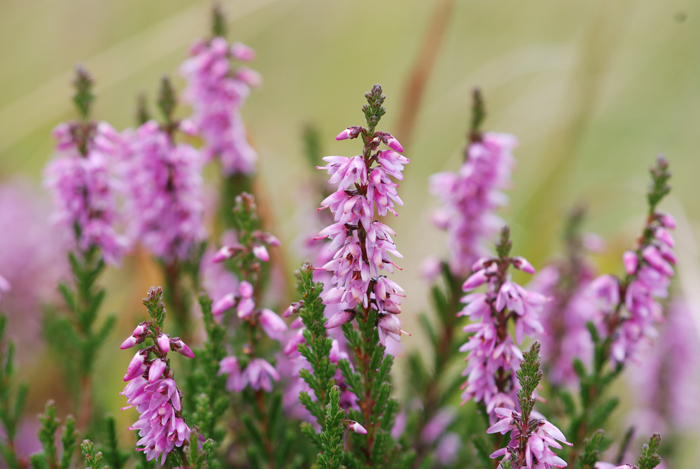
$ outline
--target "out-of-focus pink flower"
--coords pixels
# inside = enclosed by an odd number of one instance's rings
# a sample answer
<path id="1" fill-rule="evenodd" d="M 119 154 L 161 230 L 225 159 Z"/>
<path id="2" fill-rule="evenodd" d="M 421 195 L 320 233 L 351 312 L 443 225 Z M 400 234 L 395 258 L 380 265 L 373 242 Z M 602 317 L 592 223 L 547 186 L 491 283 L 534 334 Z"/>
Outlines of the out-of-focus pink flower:
<path id="1" fill-rule="evenodd" d="M 486 132 L 480 141 L 472 142 L 466 150 L 466 159 L 458 173 L 446 172 L 434 174 L 429 183 L 431 192 L 438 197 L 443 206 L 433 217 L 438 228 L 447 230 L 449 235 L 450 267 L 454 274 L 463 278 L 470 274 L 470 265 L 478 258 L 490 254 L 485 246 L 504 223 L 493 212 L 500 206 L 505 205 L 507 198 L 502 191 L 510 186 L 510 178 L 515 162 L 511 152 L 517 145 L 517 140 L 512 135 Z"/>
<path id="2" fill-rule="evenodd" d="M 224 172 L 228 175 L 241 173 L 250 174 L 254 172 L 257 159 L 257 154 L 247 141 L 245 126 L 239 113 L 250 92 L 250 88 L 261 86 L 262 79 L 258 73 L 246 67 L 233 68 L 232 59 L 247 61 L 253 60 L 255 56 L 254 50 L 240 43 L 235 43 L 230 47 L 223 37 L 215 37 L 210 42 L 198 41 L 191 49 L 191 57 L 182 64 L 180 71 L 187 81 L 187 87 L 183 94 L 183 99 L 192 106 L 193 112 L 188 124 L 204 139 L 203 155 L 208 159 L 218 157 Z"/>

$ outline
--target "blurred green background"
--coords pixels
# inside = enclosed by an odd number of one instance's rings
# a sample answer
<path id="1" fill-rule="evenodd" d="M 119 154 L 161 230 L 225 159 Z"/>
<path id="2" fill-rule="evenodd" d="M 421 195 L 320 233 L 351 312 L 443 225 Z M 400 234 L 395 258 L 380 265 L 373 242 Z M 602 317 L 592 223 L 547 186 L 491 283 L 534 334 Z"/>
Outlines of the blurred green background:
<path id="1" fill-rule="evenodd" d="M 658 152 L 668 155 L 674 175 L 672 195 L 663 206 L 678 218 L 679 277 L 675 285 L 692 303 L 697 325 L 700 320 L 700 276 L 697 245 L 700 234 L 700 206 L 697 195 L 700 172 L 700 2 L 688 0 L 456 0 L 452 2 L 420 0 L 240 0 L 222 2 L 229 19 L 229 39 L 251 45 L 259 54 L 252 66 L 263 74 L 264 87 L 251 95 L 242 113 L 260 157 L 259 184 L 272 216 L 270 229 L 283 240 L 287 265 L 296 266 L 302 259 L 295 246 L 314 204 L 305 188 L 313 175 L 304 157 L 301 135 L 307 122 L 320 130 L 325 154 L 352 155 L 358 146 L 332 139 L 345 126 L 362 124 L 363 93 L 377 82 L 384 86 L 387 114 L 379 128 L 395 132 L 406 89 L 436 7 L 452 7 L 433 61 L 418 68 L 429 71 L 426 89 L 415 116 L 414 132 L 403 141 L 410 162 L 400 193 L 406 205 L 390 223 L 399 234 L 396 245 L 405 257 L 396 278 L 408 293 L 403 316 L 404 328 L 416 333 L 404 343 L 408 349 L 424 344 L 415 312 L 428 309 L 427 286 L 419 277 L 419 265 L 429 254 L 446 254 L 444 236 L 429 223 L 429 212 L 436 202 L 427 192 L 427 177 L 434 172 L 457 169 L 461 161 L 468 119 L 471 88 L 477 84 L 484 92 L 489 110 L 485 128 L 515 134 L 520 140 L 510 206 L 500 213 L 514 229 L 514 253 L 528 257 L 537 268 L 558 249 L 564 214 L 576 201 L 589 204 L 587 229 L 604 237 L 609 243 L 597 260 L 603 271 L 620 272 L 619 254 L 632 243 L 643 221 L 648 169 Z M 211 2 L 179 0 L 2 0 L 0 12 L 0 180 L 22 175 L 38 184 L 52 150 L 51 129 L 60 122 L 73 118 L 70 83 L 75 63 L 84 63 L 96 79 L 98 98 L 93 115 L 119 129 L 134 126 L 136 94 L 144 91 L 152 98 L 162 73 L 175 75 L 193 39 L 208 34 Z M 116 347 L 141 311 L 140 299 L 152 282 L 158 282 L 157 270 L 134 259 L 108 274 L 108 310 L 121 312 L 119 328 L 108 347 Z M 113 412 L 120 404 L 121 371 L 130 357 L 104 351 L 98 379 L 105 384 L 98 392 Z M 24 373 L 47 385 L 52 378 L 40 361 Z M 33 388 L 31 410 L 39 410 L 51 390 Z"/>

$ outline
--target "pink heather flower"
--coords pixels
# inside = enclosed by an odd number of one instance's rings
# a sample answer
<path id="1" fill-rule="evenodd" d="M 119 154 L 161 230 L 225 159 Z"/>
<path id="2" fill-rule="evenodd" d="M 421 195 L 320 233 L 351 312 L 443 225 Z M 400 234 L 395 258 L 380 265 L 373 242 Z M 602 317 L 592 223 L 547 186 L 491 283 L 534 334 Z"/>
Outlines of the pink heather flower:
<path id="1" fill-rule="evenodd" d="M 267 250 L 264 246 L 258 245 L 254 245 L 252 249 L 253 253 L 256 257 L 264 262 L 268 262 L 270 258 Z"/>
<path id="2" fill-rule="evenodd" d="M 392 314 L 386 314 L 381 317 L 378 322 L 378 330 L 380 342 L 384 345 L 386 345 L 386 337 L 391 337 L 395 342 L 400 342 L 402 334 L 410 336 L 410 334 L 400 328 L 400 323 L 397 317 Z"/>
<path id="3" fill-rule="evenodd" d="M 229 246 L 224 246 L 218 251 L 213 255 L 211 261 L 215 263 L 219 263 L 231 258 L 243 249 L 243 246 L 237 243 L 235 245 Z"/>
<path id="4" fill-rule="evenodd" d="M 227 310 L 233 307 L 236 303 L 236 299 L 234 293 L 230 293 L 225 295 L 213 304 L 212 311 L 213 315 L 217 317 Z"/>
<path id="5" fill-rule="evenodd" d="M 545 420 L 538 420 L 536 429 L 529 436 L 524 459 L 525 464 L 519 467 L 530 469 L 549 469 L 553 467 L 560 468 L 566 467 L 567 463 L 556 455 L 550 448 L 562 449 L 560 442 L 570 446 L 562 432 L 555 426 Z M 503 435 L 509 432 L 511 433 L 511 439 L 507 447 L 498 450 L 491 454 L 491 458 L 496 458 L 504 456 L 504 460 L 510 460 L 511 456 L 508 447 L 515 449 L 519 448 L 519 438 L 520 434 L 513 418 L 520 418 L 520 413 L 509 409 L 500 407 L 493 411 L 500 420 L 487 429 L 487 434 L 498 433 Z"/>
<path id="6" fill-rule="evenodd" d="M 362 156 L 350 157 L 332 156 L 323 158 L 328 164 L 318 169 L 325 169 L 331 176 L 329 182 L 338 186 L 337 191 L 321 202 L 321 207 L 330 209 L 335 222 L 320 232 L 320 238 L 329 237 L 328 249 L 334 256 L 321 268 L 332 273 L 330 284 L 331 288 L 323 293 L 322 298 L 325 305 L 342 304 L 350 310 L 360 303 L 367 308 L 371 302 L 381 316 L 399 314 L 403 289 L 393 282 L 380 275 L 380 270 L 393 273 L 395 265 L 389 254 L 400 257 L 392 238 L 396 233 L 387 226 L 373 219 L 376 213 L 384 217 L 388 212 L 395 213 L 394 204 L 403 204 L 396 191 L 397 184 L 390 178 L 402 180 L 403 167 L 410 161 L 395 151 L 382 149 L 375 154 L 368 167 Z M 385 320 L 382 316 L 379 321 L 387 327 L 380 327 L 380 335 L 383 344 L 386 335 L 396 340 L 400 338 L 401 330 L 394 327 L 398 322 L 397 318 Z M 346 311 L 338 313 L 325 324 L 327 328 L 337 327 L 352 319 L 351 312 Z M 339 135 L 337 139 L 354 138 L 362 129 L 351 127 Z M 365 231 L 363 250 L 358 232 L 361 228 Z M 376 132 L 379 137 L 390 140 L 390 134 Z"/>
<path id="7" fill-rule="evenodd" d="M 428 444 L 432 444 L 445 434 L 445 431 L 455 418 L 455 413 L 453 409 L 447 407 L 440 410 L 425 426 L 421 434 L 421 439 Z"/>
<path id="8" fill-rule="evenodd" d="M 576 385 L 579 381 L 572 364 L 574 359 L 578 358 L 586 365 L 592 361 L 593 344 L 586 324 L 596 316 L 596 304 L 590 300 L 588 293 L 593 275 L 591 267 L 583 266 L 578 277 L 566 279 L 574 285 L 567 284 L 566 290 L 561 287 L 561 271 L 567 267 L 554 264 L 541 269 L 528 286 L 528 290 L 534 291 L 552 298 L 550 302 L 545 303 L 541 312 L 541 319 L 544 331 L 537 337 L 542 346 L 541 350 L 542 360 L 548 370 L 547 378 L 556 385 Z"/>
<path id="9" fill-rule="evenodd" d="M 51 192 L 55 208 L 54 220 L 72 232 L 78 227 L 77 247 L 84 252 L 94 245 L 100 249 L 106 262 L 113 265 L 118 264 L 127 246 L 126 238 L 116 233 L 114 226 L 118 220 L 115 198 L 115 182 L 108 170 L 108 160 L 118 155 L 120 146 L 119 135 L 106 123 L 88 124 L 91 134 L 87 141 L 85 154 L 82 154 L 76 139 L 77 123 L 66 123 L 58 125 L 53 133 L 56 143 L 56 157 L 46 166 L 44 184 Z"/>
<path id="10" fill-rule="evenodd" d="M 469 276 L 471 264 L 480 257 L 488 254 L 488 249 L 483 245 L 490 240 L 504 222 L 493 213 L 498 207 L 506 204 L 507 198 L 502 191 L 510 186 L 511 173 L 515 162 L 511 152 L 517 145 L 517 139 L 511 135 L 488 132 L 484 134 L 481 141 L 473 142 L 467 148 L 465 161 L 458 173 L 446 172 L 434 174 L 429 182 L 431 192 L 438 197 L 443 206 L 434 217 L 437 226 L 448 231 L 450 252 L 450 266 L 454 274 L 463 277 Z"/>
<path id="11" fill-rule="evenodd" d="M 170 340 L 171 347 L 175 349 L 180 354 L 189 358 L 194 358 L 194 354 L 190 347 L 185 344 L 181 339 L 176 337 Z"/>
<path id="12" fill-rule="evenodd" d="M 663 321 L 663 309 L 658 299 L 667 297 L 670 279 L 674 274 L 675 255 L 670 246 L 674 244 L 672 236 L 663 228 L 670 228 L 665 223 L 675 224 L 668 220 L 668 215 L 656 213 L 649 220 L 645 230 L 652 234 L 648 239 L 644 237 L 643 242 L 634 253 L 624 253 L 623 260 L 628 276 L 625 284 L 620 286 L 615 278 L 609 275 L 599 277 L 590 284 L 590 296 L 599 303 L 599 310 L 596 316 L 596 324 L 602 336 L 614 335 L 611 349 L 611 359 L 614 364 L 624 363 L 635 355 L 640 343 L 644 339 L 651 339 L 657 336 L 654 324 Z M 632 254 L 637 258 L 636 263 L 631 260 Z M 615 325 L 615 330 L 610 330 L 611 325 Z M 624 290 L 624 299 L 620 294 Z"/>
<path id="13" fill-rule="evenodd" d="M 626 251 L 622 257 L 624 267 L 627 274 L 632 275 L 637 270 L 638 262 L 638 257 L 636 253 L 632 251 Z"/>
<path id="14" fill-rule="evenodd" d="M 140 438 L 137 443 L 137 450 L 144 451 L 149 461 L 161 456 L 160 464 L 163 464 L 169 453 L 189 440 L 191 430 L 183 420 L 181 414 L 181 405 L 182 395 L 172 376 L 165 359 L 170 347 L 165 348 L 166 333 L 158 336 L 158 349 L 152 351 L 158 356 L 152 361 L 147 360 L 149 353 L 148 349 L 140 350 L 129 365 L 124 381 L 129 381 L 121 394 L 127 398 L 127 406 L 123 410 L 136 406 L 140 418 L 128 429 L 138 430 Z M 146 333 L 141 324 L 133 334 L 140 335 Z M 181 343 L 181 347 L 189 349 L 181 340 L 176 339 Z"/>
<path id="15" fill-rule="evenodd" d="M 287 325 L 282 318 L 272 311 L 268 309 L 262 309 L 259 318 L 259 322 L 264 332 L 273 340 L 281 341 L 288 329 Z"/>
<path id="16" fill-rule="evenodd" d="M 487 291 L 483 293 L 472 293 L 461 299 L 466 305 L 458 316 L 469 316 L 473 323 L 463 327 L 464 332 L 473 334 L 459 350 L 467 353 L 467 366 L 462 375 L 468 377 L 463 386 L 462 401 L 466 402 L 472 399 L 484 403 L 489 413 L 499 406 L 515 407 L 516 397 L 516 378 L 515 373 L 523 357 L 521 352 L 507 329 L 504 337 L 499 334 L 497 324 L 511 317 L 514 322 L 515 335 L 517 343 L 521 343 L 526 335 L 533 336 L 544 331 L 540 322 L 540 312 L 547 301 L 546 297 L 536 292 L 527 290 L 506 277 L 502 277 L 504 272 L 498 265 L 514 263 L 514 258 L 492 259 L 488 261 L 480 261 L 475 267 L 484 266 L 465 281 L 463 288 L 469 290 L 487 281 Z M 495 377 L 502 370 L 507 379 L 498 387 Z"/>
<path id="17" fill-rule="evenodd" d="M 272 392 L 272 380 L 276 381 L 280 381 L 280 376 L 277 370 L 272 365 L 262 358 L 257 358 L 252 360 L 241 374 L 241 382 L 244 387 L 248 385 L 255 390 L 263 389 L 267 392 Z"/>
<path id="18" fill-rule="evenodd" d="M 354 318 L 355 314 L 354 310 L 342 310 L 336 314 L 326 322 L 324 326 L 328 329 L 332 329 L 343 325 L 349 322 Z"/>
<path id="19" fill-rule="evenodd" d="M 127 143 L 123 167 L 123 176 L 127 190 L 127 211 L 130 215 L 129 226 L 130 237 L 141 242 L 152 254 L 168 263 L 188 258 L 196 244 L 206 239 L 207 234 L 203 222 L 202 168 L 203 162 L 199 152 L 189 145 L 182 143 L 174 145 L 166 132 L 160 129 L 156 121 L 149 121 L 135 131 L 124 133 Z"/>
<path id="20" fill-rule="evenodd" d="M 630 416 L 631 422 L 644 433 L 665 432 L 669 429 L 676 431 L 693 430 L 695 422 L 694 417 L 700 409 L 696 397 L 700 391 L 698 384 L 700 375 L 700 344 L 692 315 L 693 312 L 684 300 L 676 299 L 670 305 L 667 316 L 655 344 L 651 347 L 645 347 L 640 354 L 640 360 L 631 364 L 629 377 L 638 405 Z"/>
<path id="21" fill-rule="evenodd" d="M 219 367 L 219 375 L 224 374 L 228 374 L 226 389 L 230 391 L 240 392 L 246 387 L 247 383 L 243 379 L 239 363 L 237 358 L 233 356 L 228 356 L 221 360 Z"/>
<path id="22" fill-rule="evenodd" d="M 240 115 L 240 110 L 250 92 L 250 87 L 260 86 L 261 82 L 260 74 L 246 67 L 233 68 L 231 60 L 252 61 L 255 55 L 252 49 L 240 43 L 235 43 L 230 48 L 224 38 L 217 37 L 206 43 L 200 40 L 191 48 L 191 57 L 182 64 L 181 73 L 188 82 L 182 98 L 192 106 L 193 114 L 188 122 L 197 131 L 204 141 L 203 154 L 208 159 L 216 157 L 220 159 L 223 171 L 228 175 L 237 174 L 250 174 L 254 172 L 257 159 L 257 154 L 247 141 L 245 126 Z"/>

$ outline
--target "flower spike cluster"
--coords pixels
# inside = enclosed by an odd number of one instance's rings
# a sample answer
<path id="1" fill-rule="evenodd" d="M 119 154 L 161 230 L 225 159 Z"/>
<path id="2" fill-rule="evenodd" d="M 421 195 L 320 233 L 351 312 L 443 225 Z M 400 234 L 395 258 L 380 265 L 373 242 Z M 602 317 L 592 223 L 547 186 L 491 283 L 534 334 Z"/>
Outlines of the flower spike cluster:
<path id="1" fill-rule="evenodd" d="M 507 197 L 502 191 L 511 185 L 511 174 L 515 161 L 511 153 L 518 145 L 517 138 L 509 134 L 488 132 L 482 134 L 474 127 L 470 135 L 470 142 L 465 151 L 465 160 L 458 173 L 444 172 L 432 175 L 429 182 L 431 192 L 439 198 L 443 207 L 434 213 L 433 221 L 437 227 L 445 230 L 449 233 L 450 256 L 450 267 L 454 275 L 464 278 L 471 272 L 470 266 L 480 257 L 488 255 L 490 251 L 484 246 L 504 223 L 494 212 L 498 207 L 507 204 Z M 483 104 L 478 89 L 475 93 L 475 115 L 483 114 Z M 472 125 L 478 126 L 480 119 Z"/>
<path id="2" fill-rule="evenodd" d="M 57 211 L 55 215 L 56 221 L 75 231 L 78 248 L 85 253 L 93 246 L 100 249 L 106 262 L 112 264 L 118 264 L 127 246 L 126 239 L 115 231 L 114 226 L 118 219 L 114 194 L 115 183 L 108 170 L 108 159 L 118 154 L 120 138 L 116 131 L 106 122 L 96 123 L 88 120 L 89 103 L 92 99 L 92 80 L 84 70 L 78 68 L 78 76 L 75 82 L 77 92 L 76 103 L 80 98 L 89 102 L 80 108 L 84 120 L 60 124 L 53 130 L 53 136 L 56 141 L 56 156 L 45 169 L 45 185 L 51 192 Z"/>
<path id="3" fill-rule="evenodd" d="M 499 406 L 515 408 L 516 377 L 515 371 L 523 357 L 518 346 L 526 336 L 532 336 L 542 332 L 539 314 L 547 298 L 536 292 L 528 291 L 510 279 L 508 269 L 510 265 L 531 275 L 535 270 L 523 257 L 510 257 L 509 228 L 504 227 L 497 248 L 498 257 L 481 258 L 471 268 L 476 272 L 463 283 L 463 290 L 470 291 L 486 283 L 487 291 L 483 293 L 471 293 L 461 300 L 467 304 L 458 315 L 467 316 L 475 322 L 464 327 L 464 332 L 474 333 L 459 350 L 470 353 L 467 357 L 468 364 L 463 373 L 468 379 L 463 386 L 462 401 L 466 402 L 472 399 L 485 405 L 489 413 Z M 509 332 L 509 322 L 514 322 L 515 341 Z"/>
<path id="4" fill-rule="evenodd" d="M 191 57 L 182 64 L 180 71 L 188 84 L 183 96 L 193 109 L 193 114 L 183 125 L 187 132 L 200 135 L 204 141 L 203 154 L 208 159 L 218 157 L 226 175 L 254 173 L 257 155 L 246 139 L 246 130 L 240 114 L 240 110 L 249 94 L 251 88 L 259 87 L 262 81 L 259 73 L 245 66 L 233 67 L 232 61 L 248 62 L 255 59 L 255 51 L 241 43 L 229 44 L 215 26 L 214 36 L 210 41 L 199 40 L 194 43 L 190 50 Z M 223 22 L 220 11 L 215 10 L 215 25 Z"/>
<path id="5" fill-rule="evenodd" d="M 509 432 L 511 438 L 507 446 L 498 450 L 491 454 L 491 458 L 503 457 L 500 467 L 506 467 L 534 469 L 546 469 L 567 467 L 567 463 L 553 452 L 550 448 L 562 449 L 560 442 L 570 446 L 562 432 L 555 426 L 542 417 L 533 410 L 535 401 L 534 393 L 542 377 L 539 354 L 540 344 L 536 341 L 530 350 L 524 354 L 521 366 L 517 372 L 517 376 L 520 386 L 517 397 L 520 411 L 511 410 L 506 408 L 496 408 L 494 412 L 499 420 L 488 429 L 486 433 L 496 433 L 505 434 Z"/>
<path id="6" fill-rule="evenodd" d="M 193 358 L 195 353 L 179 338 L 171 338 L 161 330 L 166 312 L 162 301 L 163 289 L 152 287 L 144 300 L 152 319 L 137 326 L 132 335 L 125 340 L 121 348 L 126 349 L 150 339 L 154 343 L 137 352 L 128 367 L 124 380 L 129 382 L 121 394 L 126 397 L 128 406 L 121 410 L 136 407 L 140 415 L 138 421 L 132 425 L 131 430 L 138 430 L 140 438 L 137 445 L 139 451 L 144 451 L 148 461 L 161 457 L 161 466 L 170 452 L 189 441 L 191 430 L 182 417 L 182 393 L 176 385 L 167 357 L 168 352 L 175 351 L 189 358 Z"/>
<path id="7" fill-rule="evenodd" d="M 668 183 L 670 176 L 666 159 L 660 155 L 656 167 L 651 168 L 652 186 L 648 195 L 650 210 L 637 250 L 624 252 L 622 258 L 627 277 L 623 282 L 611 275 L 603 275 L 594 280 L 590 286 L 590 293 L 597 302 L 599 313 L 596 321 L 600 333 L 611 341 L 610 358 L 614 364 L 624 364 L 629 358 L 634 356 L 642 339 L 656 337 L 654 324 L 663 320 L 663 309 L 657 299 L 668 297 L 668 289 L 676 261 L 676 256 L 673 250 L 675 243 L 669 231 L 676 227 L 675 221 L 671 215 L 656 210 L 656 206 L 670 190 Z"/>
<path id="8" fill-rule="evenodd" d="M 361 137 L 365 143 L 362 155 L 351 157 L 330 156 L 323 159 L 329 164 L 318 169 L 325 169 L 331 176 L 329 183 L 337 186 L 337 190 L 321 203 L 321 209 L 329 208 L 334 217 L 334 223 L 321 231 L 318 239 L 329 238 L 328 250 L 334 253 L 333 258 L 321 268 L 332 273 L 331 283 L 334 287 L 323 294 L 324 304 L 345 304 L 347 309 L 339 312 L 326 323 L 327 328 L 337 327 L 353 319 L 356 305 L 375 308 L 380 314 L 378 324 L 381 343 L 385 343 L 386 336 L 400 342 L 402 332 L 397 316 L 401 311 L 401 298 L 405 296 L 402 288 L 395 282 L 382 275 L 381 271 L 393 273 L 395 265 L 390 256 L 401 257 L 393 241 L 396 234 L 390 227 L 372 218 L 377 214 L 384 217 L 388 212 L 395 213 L 394 205 L 404 205 L 397 193 L 398 184 L 391 179 L 402 180 L 403 167 L 410 161 L 399 153 L 404 151 L 400 144 L 391 134 L 353 125 L 337 135 L 336 141 Z M 367 95 L 373 106 L 379 108 L 383 99 L 380 86 L 376 85 Z M 388 146 L 390 150 L 378 150 L 381 143 Z M 366 105 L 366 114 L 370 107 Z"/>

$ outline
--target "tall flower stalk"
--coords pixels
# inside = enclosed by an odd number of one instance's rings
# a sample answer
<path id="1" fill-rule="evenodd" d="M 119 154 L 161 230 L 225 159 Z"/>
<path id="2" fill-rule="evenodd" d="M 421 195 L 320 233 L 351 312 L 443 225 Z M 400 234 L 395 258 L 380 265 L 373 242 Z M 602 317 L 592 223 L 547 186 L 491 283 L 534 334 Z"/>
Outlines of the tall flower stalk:
<path id="1" fill-rule="evenodd" d="M 81 120 L 60 124 L 53 132 L 57 142 L 55 159 L 46 167 L 45 184 L 52 194 L 56 208 L 56 220 L 73 231 L 75 245 L 68 253 L 74 286 L 60 282 L 59 289 L 71 314 L 67 316 L 50 317 L 45 331 L 50 343 L 66 357 L 62 361 L 68 369 L 68 384 L 75 389 L 78 426 L 84 429 L 90 421 L 92 405 L 92 373 L 97 351 L 114 325 L 116 319 L 111 315 L 96 331 L 96 319 L 106 292 L 96 283 L 106 263 L 118 264 L 126 246 L 125 238 L 117 233 L 114 226 L 117 220 L 114 193 L 114 184 L 108 171 L 107 158 L 118 154 L 119 136 L 108 124 L 90 121 L 90 108 L 94 99 L 92 79 L 84 69 L 78 68 L 74 84 L 76 91 L 73 99 Z"/>
<path id="2" fill-rule="evenodd" d="M 331 283 L 333 287 L 322 295 L 324 305 L 342 304 L 344 308 L 325 323 L 327 328 L 342 327 L 352 353 L 352 366 L 348 360 L 340 360 L 339 364 L 345 381 L 357 398 L 359 410 L 350 410 L 350 416 L 367 430 L 367 435 L 352 434 L 350 440 L 353 451 L 349 457 L 360 467 L 370 467 L 390 464 L 390 459 L 397 456 L 397 448 L 390 433 L 398 404 L 390 396 L 391 386 L 388 378 L 394 357 L 385 355 L 385 342 L 387 337 L 399 341 L 403 333 L 398 317 L 404 292 L 400 286 L 380 273 L 381 269 L 392 274 L 395 265 L 388 254 L 400 257 L 392 238 L 396 234 L 386 225 L 374 219 L 375 213 L 381 216 L 394 211 L 394 204 L 403 204 L 396 191 L 398 185 L 391 178 L 403 180 L 402 170 L 408 159 L 399 154 L 404 149 L 391 134 L 375 130 L 385 111 L 383 104 L 385 98 L 379 85 L 375 85 L 365 96 L 368 102 L 363 106 L 367 127 L 355 126 L 349 127 L 337 136 L 336 140 L 361 138 L 363 143 L 362 154 L 350 158 L 334 156 L 323 158 L 328 164 L 323 167 L 331 176 L 329 183 L 337 185 L 337 190 L 322 202 L 321 209 L 329 208 L 336 222 L 320 232 L 320 236 L 332 239 L 327 249 L 334 253 L 332 260 L 320 268 L 332 272 Z M 382 143 L 388 146 L 389 150 L 378 150 Z M 354 319 L 358 329 L 354 329 L 351 323 Z"/>
<path id="3" fill-rule="evenodd" d="M 575 360 L 574 366 L 580 381 L 580 408 L 576 408 L 571 398 L 564 394 L 571 421 L 570 435 L 575 445 L 582 442 L 603 424 L 618 402 L 616 398 L 603 399 L 606 390 L 610 384 L 621 372 L 628 361 L 636 355 L 641 341 L 655 336 L 654 324 L 663 318 L 663 308 L 658 299 L 666 297 L 676 258 L 673 251 L 674 241 L 668 230 L 676 228 L 673 217 L 658 210 L 658 205 L 670 191 L 668 162 L 663 156 L 659 156 L 655 166 L 650 169 L 651 185 L 647 195 L 648 207 L 646 222 L 635 250 L 625 252 L 622 258 L 626 274 L 622 280 L 612 275 L 603 275 L 594 280 L 590 286 L 591 301 L 595 301 L 597 308 L 595 320 L 589 327 L 594 345 L 594 358 L 591 368 L 587 369 L 580 360 Z M 570 464 L 574 464 L 579 456 L 575 446 L 568 458 Z"/>
<path id="4" fill-rule="evenodd" d="M 129 365 L 124 380 L 128 382 L 122 394 L 126 397 L 128 406 L 122 410 L 135 407 L 140 414 L 138 421 L 132 425 L 131 430 L 138 430 L 140 438 L 137 443 L 137 450 L 145 452 L 148 461 L 159 458 L 162 466 L 168 456 L 177 448 L 182 450 L 184 445 L 190 444 L 190 436 L 191 430 L 182 417 L 182 393 L 177 387 L 167 354 L 173 350 L 189 358 L 195 358 L 192 350 L 178 337 L 171 337 L 163 331 L 166 312 L 163 302 L 163 289 L 152 287 L 143 301 L 151 320 L 140 323 L 131 335 L 121 344 L 121 349 L 127 349 L 147 341 L 147 346 L 137 351 Z M 178 466 L 189 467 L 185 452 L 179 451 L 175 459 Z"/>
<path id="5" fill-rule="evenodd" d="M 177 99 L 169 78 L 163 77 L 157 104 L 164 118 L 162 125 L 151 119 L 133 132 L 124 133 L 126 141 L 123 164 L 123 176 L 128 189 L 127 208 L 129 215 L 129 233 L 132 238 L 141 242 L 161 263 L 166 286 L 165 293 L 178 333 L 184 337 L 190 337 L 192 298 L 191 291 L 198 289 L 197 273 L 203 245 L 207 235 L 203 222 L 202 178 L 201 173 L 203 164 L 199 152 L 189 144 L 176 142 L 176 133 L 182 129 L 181 123 L 173 117 Z M 186 284 L 189 276 L 190 285 Z"/>

